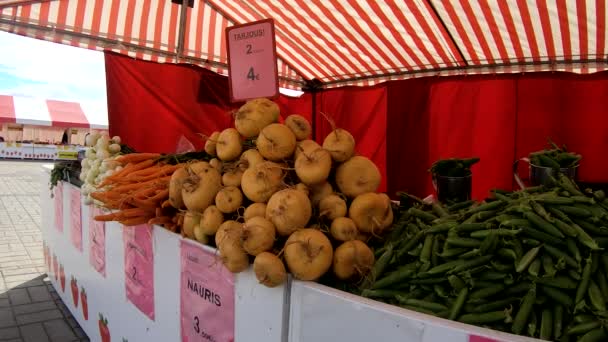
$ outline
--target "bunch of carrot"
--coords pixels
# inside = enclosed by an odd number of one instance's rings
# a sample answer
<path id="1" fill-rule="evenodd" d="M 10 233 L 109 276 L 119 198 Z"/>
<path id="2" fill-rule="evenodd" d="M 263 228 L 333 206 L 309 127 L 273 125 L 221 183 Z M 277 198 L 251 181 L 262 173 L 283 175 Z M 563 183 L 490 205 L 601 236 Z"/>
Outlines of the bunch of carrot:
<path id="1" fill-rule="evenodd" d="M 99 186 L 100 191 L 94 192 L 91 195 L 94 199 L 102 203 L 105 208 L 115 210 L 108 214 L 95 216 L 95 220 L 102 221 L 117 221 L 126 226 L 130 226 L 148 223 L 162 225 L 166 228 L 175 231 L 178 226 L 178 216 L 176 211 L 168 202 L 170 176 L 183 165 L 171 165 L 158 161 L 160 155 L 155 153 L 134 153 L 121 156 L 115 160 L 123 165 L 123 169 L 104 180 Z"/>

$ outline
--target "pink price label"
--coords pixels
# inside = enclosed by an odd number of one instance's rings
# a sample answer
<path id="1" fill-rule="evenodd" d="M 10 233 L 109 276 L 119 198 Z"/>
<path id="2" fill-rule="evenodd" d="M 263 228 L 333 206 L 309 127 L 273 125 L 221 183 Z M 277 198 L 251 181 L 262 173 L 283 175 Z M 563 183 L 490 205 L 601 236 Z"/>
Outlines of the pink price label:
<path id="1" fill-rule="evenodd" d="M 95 221 L 94 216 L 100 215 L 104 214 L 102 210 L 93 206 L 90 206 L 89 227 L 89 244 L 90 248 L 89 259 L 90 263 L 96 271 L 100 273 L 104 277 L 106 276 L 105 257 L 105 223 L 101 221 Z"/>
<path id="2" fill-rule="evenodd" d="M 55 219 L 55 227 L 59 232 L 63 233 L 63 187 L 62 182 L 58 182 L 57 186 L 54 189 L 54 197 Z"/>
<path id="3" fill-rule="evenodd" d="M 70 189 L 70 225 L 71 229 L 70 231 L 71 239 L 72 243 L 76 249 L 82 252 L 83 248 L 82 241 L 82 228 L 81 205 L 81 195 L 80 190 L 72 187 Z"/>
<path id="4" fill-rule="evenodd" d="M 276 49 L 274 27 L 274 22 L 271 18 L 251 23 L 233 26 L 226 28 L 226 33 L 229 68 L 230 95 L 233 102 L 243 101 L 254 98 L 279 96 Z"/>
<path id="5" fill-rule="evenodd" d="M 217 255 L 182 239 L 181 244 L 181 277 L 180 296 L 181 318 L 181 336 L 183 342 L 213 341 L 218 342 L 234 342 L 235 303 L 234 290 L 234 275 L 224 267 Z"/>
<path id="6" fill-rule="evenodd" d="M 154 293 L 154 271 L 153 258 L 152 235 L 152 227 L 146 224 L 130 227 L 123 227 L 123 237 L 125 252 L 125 282 L 127 299 L 152 320 L 155 320 Z"/>
<path id="7" fill-rule="evenodd" d="M 501 341 L 494 339 L 480 336 L 474 335 L 469 335 L 469 337 L 468 341 L 471 342 L 501 342 Z"/>

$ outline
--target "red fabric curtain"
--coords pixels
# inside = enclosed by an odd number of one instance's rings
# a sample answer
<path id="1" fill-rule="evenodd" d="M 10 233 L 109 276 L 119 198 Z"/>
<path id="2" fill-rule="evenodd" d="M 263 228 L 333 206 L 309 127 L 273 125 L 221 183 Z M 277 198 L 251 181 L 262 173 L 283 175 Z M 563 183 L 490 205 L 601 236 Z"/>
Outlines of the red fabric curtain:
<path id="1" fill-rule="evenodd" d="M 356 143 L 356 153 L 370 158 L 380 169 L 382 176 L 382 182 L 378 191 L 386 191 L 386 184 L 387 152 L 386 148 L 387 90 L 384 86 L 377 87 L 359 88 L 353 87 L 328 90 L 317 93 L 316 130 L 316 141 L 322 143 L 325 137 L 332 131 L 332 127 L 323 114 L 334 120 L 337 127 L 345 129 L 353 135 Z"/>
<path id="2" fill-rule="evenodd" d="M 188 65 L 162 64 L 138 60 L 106 51 L 105 58 L 109 122 L 111 135 L 121 135 L 123 141 L 139 151 L 171 153 L 175 152 L 180 139 L 183 135 L 199 150 L 205 143 L 197 133 L 209 135 L 214 131 L 220 130 L 233 126 L 231 111 L 239 107 L 240 103 L 234 104 L 229 103 L 227 78 L 202 68 Z M 310 120 L 312 104 L 310 95 L 306 94 L 299 98 L 283 96 L 278 99 L 282 117 L 294 113 L 301 114 Z"/>
<path id="3" fill-rule="evenodd" d="M 521 75 L 494 75 L 415 79 L 388 83 L 388 124 L 387 140 L 388 150 L 388 192 L 392 195 L 401 189 L 423 197 L 434 192 L 428 169 L 434 161 L 441 158 L 479 156 L 482 161 L 473 167 L 473 198 L 484 199 L 492 188 L 512 189 L 514 185 L 512 171 L 512 165 L 514 161 L 546 146 L 548 137 L 560 144 L 567 144 L 568 148 L 584 156 L 578 179 L 585 182 L 608 182 L 608 160 L 604 158 L 608 143 L 608 118 L 603 100 L 608 92 L 608 73 L 589 75 L 578 75 L 559 73 L 538 73 Z M 527 171 L 522 167 L 522 176 Z"/>

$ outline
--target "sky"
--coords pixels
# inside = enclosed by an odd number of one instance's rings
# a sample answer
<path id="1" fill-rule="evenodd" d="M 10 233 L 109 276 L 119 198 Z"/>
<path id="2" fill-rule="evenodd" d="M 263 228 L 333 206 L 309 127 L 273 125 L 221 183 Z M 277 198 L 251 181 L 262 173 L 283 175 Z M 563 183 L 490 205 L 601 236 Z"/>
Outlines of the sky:
<path id="1" fill-rule="evenodd" d="M 33 97 L 73 102 L 83 102 L 98 103 L 105 107 L 106 101 L 106 90 L 104 56 L 102 52 L 69 46 L 21 36 L 0 31 L 0 45 L 2 51 L 0 55 L 0 94 L 7 95 Z M 281 92 L 293 96 L 300 96 L 300 92 L 281 89 Z"/>
<path id="2" fill-rule="evenodd" d="M 2 49 L 0 56 L 0 94 L 77 102 L 97 102 L 106 104 L 106 94 L 104 56 L 101 52 L 38 40 L 4 32 L 0 32 L 0 45 Z"/>

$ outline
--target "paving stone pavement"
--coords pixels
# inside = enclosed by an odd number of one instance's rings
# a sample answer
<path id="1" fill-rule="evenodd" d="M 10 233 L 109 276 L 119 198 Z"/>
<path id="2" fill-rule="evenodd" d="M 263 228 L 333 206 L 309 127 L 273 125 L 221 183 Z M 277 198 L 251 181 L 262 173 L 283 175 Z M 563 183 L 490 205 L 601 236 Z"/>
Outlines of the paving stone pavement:
<path id="1" fill-rule="evenodd" d="M 42 171 L 42 163 L 0 160 L 0 332 L 0 341 L 23 342 L 58 342 L 89 341 L 85 334 L 55 291 L 45 273 L 40 226 L 40 186 L 38 178 Z"/>

